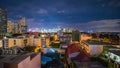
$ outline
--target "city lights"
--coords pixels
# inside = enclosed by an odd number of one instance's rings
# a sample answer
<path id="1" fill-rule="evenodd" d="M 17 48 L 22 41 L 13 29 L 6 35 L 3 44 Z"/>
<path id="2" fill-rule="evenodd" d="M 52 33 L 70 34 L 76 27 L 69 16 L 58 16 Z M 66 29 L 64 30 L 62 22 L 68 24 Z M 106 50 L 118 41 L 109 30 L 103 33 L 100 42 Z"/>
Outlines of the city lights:
<path id="1" fill-rule="evenodd" d="M 0 0 L 0 68 L 120 68 L 120 0 Z"/>

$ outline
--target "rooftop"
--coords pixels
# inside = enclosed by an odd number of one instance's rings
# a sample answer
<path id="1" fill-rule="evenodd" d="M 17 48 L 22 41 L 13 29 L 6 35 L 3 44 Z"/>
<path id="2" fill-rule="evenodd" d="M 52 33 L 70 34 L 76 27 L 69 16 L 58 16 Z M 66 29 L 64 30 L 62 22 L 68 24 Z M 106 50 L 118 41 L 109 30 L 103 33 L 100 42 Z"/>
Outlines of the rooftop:
<path id="1" fill-rule="evenodd" d="M 12 56 L 10 56 L 6 57 L 8 56 L 3 57 L 2 62 L 11 63 L 19 63 L 25 59 L 25 58 L 30 57 L 30 60 L 34 58 L 35 56 L 39 54 L 40 53 L 25 53 L 27 54 L 22 54 L 15 56 L 16 55 Z"/>
<path id="2" fill-rule="evenodd" d="M 104 46 L 106 47 L 110 50 L 120 50 L 120 48 L 113 46 Z"/>
<path id="3" fill-rule="evenodd" d="M 76 66 L 79 68 L 79 67 L 82 68 L 107 68 L 100 63 L 101 62 L 95 61 L 83 62 L 77 62 L 75 61 Z"/>
<path id="4" fill-rule="evenodd" d="M 120 56 L 120 50 L 109 50 L 109 52 L 113 53 L 119 56 Z"/>
<path id="5" fill-rule="evenodd" d="M 0 62 L 3 61 L 9 60 L 10 59 L 14 57 L 16 57 L 16 55 L 1 55 L 0 58 Z"/>
<path id="6" fill-rule="evenodd" d="M 85 43 L 89 45 L 111 45 L 113 44 L 103 42 L 95 41 L 82 41 Z"/>

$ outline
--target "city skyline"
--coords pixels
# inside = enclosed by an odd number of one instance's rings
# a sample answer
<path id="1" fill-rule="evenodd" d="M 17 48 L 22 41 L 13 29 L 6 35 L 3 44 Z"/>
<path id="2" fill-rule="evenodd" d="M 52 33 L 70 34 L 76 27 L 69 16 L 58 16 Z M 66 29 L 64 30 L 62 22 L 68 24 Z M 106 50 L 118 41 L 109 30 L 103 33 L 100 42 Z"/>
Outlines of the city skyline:
<path id="1" fill-rule="evenodd" d="M 120 31 L 120 11 L 120 1 L 118 0 L 113 0 L 115 1 L 109 0 L 91 0 L 93 1 L 87 0 L 57 0 L 59 1 L 53 0 L 50 1 L 46 0 L 35 0 L 37 1 L 29 0 L 11 0 L 13 1 L 5 0 L 1 0 L 0 3 L 1 8 L 3 8 L 7 9 L 8 20 L 12 20 L 15 22 L 16 22 L 23 17 L 26 17 L 27 19 L 27 23 L 29 28 L 43 28 L 47 29 L 56 28 L 59 26 L 63 28 L 72 28 L 79 29 L 85 31 L 93 30 L 94 31 Z"/>

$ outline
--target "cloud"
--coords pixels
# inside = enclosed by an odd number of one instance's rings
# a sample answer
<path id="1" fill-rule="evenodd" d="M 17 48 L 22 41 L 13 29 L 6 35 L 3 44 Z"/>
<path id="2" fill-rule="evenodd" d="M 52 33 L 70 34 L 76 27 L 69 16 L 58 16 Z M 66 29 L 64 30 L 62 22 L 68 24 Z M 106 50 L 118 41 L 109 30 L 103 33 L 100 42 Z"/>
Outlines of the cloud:
<path id="1" fill-rule="evenodd" d="M 57 13 L 65 13 L 65 10 L 59 10 L 61 11 L 57 11 Z"/>
<path id="2" fill-rule="evenodd" d="M 39 22 L 35 21 L 35 19 L 33 18 L 29 18 L 28 20 L 27 18 L 27 23 L 29 28 L 36 27 L 37 27 L 37 26 Z"/>
<path id="3" fill-rule="evenodd" d="M 115 7 L 120 7 L 120 1 L 118 0 L 113 0 L 109 2 L 109 5 Z"/>
<path id="4" fill-rule="evenodd" d="M 49 12 L 45 9 L 41 8 L 37 11 L 39 14 L 47 14 Z"/>
<path id="5" fill-rule="evenodd" d="M 18 18 L 22 18 L 24 16 L 20 15 L 16 15 L 15 17 Z"/>
<path id="6" fill-rule="evenodd" d="M 46 24 L 48 27 L 49 25 L 45 23 L 45 21 L 45 19 L 41 19 L 37 20 L 34 18 L 28 18 L 27 21 L 28 27 L 31 28 L 40 28 L 44 27 L 44 24 Z"/>
<path id="7" fill-rule="evenodd" d="M 43 22 L 45 21 L 45 19 L 41 19 L 38 21 Z"/>
<path id="8" fill-rule="evenodd" d="M 83 31 L 89 31 L 90 30 L 103 32 L 107 32 L 120 31 L 120 19 L 110 19 L 104 20 L 92 21 L 88 22 L 84 23 L 86 22 L 82 23 L 70 23 L 60 22 L 54 23 L 48 22 L 44 22 L 44 19 L 40 19 L 39 21 L 34 20 L 36 19 L 30 18 L 32 19 L 27 19 L 28 24 L 29 22 L 28 26 L 30 26 L 32 28 L 41 28 L 39 29 L 44 28 L 50 28 L 60 26 L 62 28 L 68 28 L 79 29 Z"/>
<path id="9" fill-rule="evenodd" d="M 120 31 L 120 19 L 105 19 L 107 20 L 103 20 L 93 21 L 88 22 L 84 23 L 86 22 L 82 23 L 65 23 L 63 22 L 59 24 L 61 27 L 69 28 L 78 29 L 82 31 L 89 31 L 90 30 L 102 32 L 115 32 L 113 31 L 117 32 L 115 31 Z"/>
<path id="10" fill-rule="evenodd" d="M 111 20 L 105 20 L 93 21 L 85 23 L 79 24 L 80 27 L 81 25 L 81 29 L 91 30 L 98 31 L 120 31 L 120 27 L 119 29 L 120 25 L 120 19 L 113 19 Z"/>

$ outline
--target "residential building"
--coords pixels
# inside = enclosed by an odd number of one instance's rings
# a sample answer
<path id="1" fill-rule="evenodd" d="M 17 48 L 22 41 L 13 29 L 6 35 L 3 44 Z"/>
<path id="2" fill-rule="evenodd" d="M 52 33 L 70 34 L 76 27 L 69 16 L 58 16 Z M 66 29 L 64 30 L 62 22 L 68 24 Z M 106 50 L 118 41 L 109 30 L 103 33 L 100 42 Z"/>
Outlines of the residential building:
<path id="1" fill-rule="evenodd" d="M 54 41 L 57 41 L 58 40 L 58 36 L 57 33 L 54 33 Z"/>
<path id="2" fill-rule="evenodd" d="M 7 33 L 12 33 L 13 35 L 14 31 L 14 23 L 12 21 L 8 21 L 7 24 Z"/>
<path id="3" fill-rule="evenodd" d="M 27 32 L 27 27 L 26 22 L 26 18 L 22 18 L 18 23 L 18 29 L 19 33 L 23 33 L 22 34 Z"/>
<path id="4" fill-rule="evenodd" d="M 41 46 L 42 45 L 41 42 L 41 38 L 29 38 L 29 45 L 32 46 Z"/>
<path id="5" fill-rule="evenodd" d="M 77 30 L 73 31 L 72 32 L 72 41 L 75 42 L 75 41 L 79 42 L 80 38 L 79 39 L 80 32 Z"/>
<path id="6" fill-rule="evenodd" d="M 107 58 L 109 60 L 109 64 L 110 64 L 112 68 L 120 68 L 120 48 L 113 46 L 105 46 L 104 49 L 104 53 L 103 53 L 106 59 Z"/>
<path id="7" fill-rule="evenodd" d="M 40 60 L 41 56 L 40 53 L 36 53 L 32 52 L 34 53 L 29 53 L 17 55 L 10 55 L 6 57 L 7 56 L 3 56 L 2 60 L 1 58 L 0 61 L 0 67 L 3 68 L 41 68 L 41 58 Z"/>
<path id="8" fill-rule="evenodd" d="M 50 44 L 50 37 L 46 37 L 45 40 L 46 45 L 49 46 Z"/>
<path id="9" fill-rule="evenodd" d="M 27 32 L 27 29 L 26 18 L 22 18 L 18 23 L 15 23 L 9 20 L 7 23 L 7 33 L 16 34 L 22 34 Z"/>
<path id="10" fill-rule="evenodd" d="M 20 47 L 24 47 L 29 45 L 30 46 L 41 46 L 41 38 L 37 38 L 30 37 L 26 38 L 9 38 L 3 39 L 4 44 L 3 42 L 4 45 L 2 46 L 5 48 L 9 48 L 17 46 Z M 1 44 L 2 44 L 2 43 L 1 42 Z"/>
<path id="11" fill-rule="evenodd" d="M 80 41 L 83 41 L 92 39 L 92 36 L 90 34 L 82 33 L 81 32 L 79 39 L 80 37 Z"/>
<path id="12" fill-rule="evenodd" d="M 0 8 L 0 37 L 4 37 L 4 36 L 7 32 L 7 10 L 5 9 Z"/>
<path id="13" fill-rule="evenodd" d="M 14 34 L 18 34 L 19 33 L 18 29 L 19 31 L 18 24 L 19 23 L 14 23 Z"/>
<path id="14" fill-rule="evenodd" d="M 71 36 L 66 36 L 64 35 L 59 37 L 59 41 L 62 42 L 71 43 L 72 39 Z"/>
<path id="15" fill-rule="evenodd" d="M 112 46 L 112 44 L 102 42 L 94 41 L 83 41 L 80 43 L 83 49 L 92 56 L 93 55 L 97 55 L 102 54 L 103 50 L 103 47 L 106 46 Z"/>

